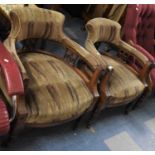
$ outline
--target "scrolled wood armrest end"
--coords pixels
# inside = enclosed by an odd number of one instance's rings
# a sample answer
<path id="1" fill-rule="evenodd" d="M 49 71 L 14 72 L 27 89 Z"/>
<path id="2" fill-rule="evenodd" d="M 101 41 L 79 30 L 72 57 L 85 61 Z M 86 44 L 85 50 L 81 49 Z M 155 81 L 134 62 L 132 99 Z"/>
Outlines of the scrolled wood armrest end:
<path id="1" fill-rule="evenodd" d="M 145 85 L 145 86 L 149 88 L 149 90 L 152 90 L 152 81 L 150 75 L 151 70 L 155 68 L 155 62 L 151 62 L 149 61 L 144 67 L 142 71 L 141 71 L 139 76 L 141 80 Z"/>
<path id="2" fill-rule="evenodd" d="M 110 77 L 113 70 L 113 68 L 110 64 L 106 69 L 104 69 L 100 66 L 95 70 L 91 79 L 89 83 L 89 87 L 94 91 L 95 97 L 99 97 L 101 94 L 103 90 L 105 93 L 107 85 L 109 82 Z"/>

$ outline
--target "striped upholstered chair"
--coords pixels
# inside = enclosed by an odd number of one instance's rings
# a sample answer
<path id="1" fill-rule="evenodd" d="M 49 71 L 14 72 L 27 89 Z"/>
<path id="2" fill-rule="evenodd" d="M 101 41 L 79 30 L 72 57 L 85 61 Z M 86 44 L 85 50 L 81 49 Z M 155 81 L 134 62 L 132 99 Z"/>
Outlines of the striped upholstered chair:
<path id="1" fill-rule="evenodd" d="M 146 57 L 137 50 L 125 42 L 121 40 L 120 36 L 120 32 L 121 26 L 116 22 L 108 19 L 102 18 L 95 18 L 91 20 L 86 24 L 87 33 L 88 31 L 87 39 L 85 43 L 85 46 L 88 51 L 93 54 L 98 53 L 105 64 L 114 66 L 113 67 L 113 71 L 111 72 L 111 76 L 107 84 L 101 87 L 101 93 L 103 97 L 99 103 L 97 108 L 96 113 L 107 107 L 114 107 L 133 102 L 136 98 L 136 103 L 132 105 L 137 105 L 139 99 L 142 98 L 147 91 L 151 89 L 151 83 L 148 72 L 149 72 L 150 68 L 154 66 L 155 65 L 150 62 L 149 61 L 147 57 Z M 110 54 L 103 51 L 99 51 L 94 45 L 99 42 L 100 43 L 105 42 L 110 44 L 117 48 L 118 53 L 115 55 Z M 130 60 L 132 61 L 132 59 L 135 59 L 140 68 L 138 72 L 129 66 Z"/>
<path id="2" fill-rule="evenodd" d="M 60 13 L 44 9 L 36 8 L 18 8 L 10 12 L 11 24 L 11 31 L 8 38 L 5 40 L 4 45 L 0 44 L 1 52 L 0 61 L 3 71 L 0 77 L 1 98 L 0 103 L 0 134 L 8 133 L 9 130 L 19 122 L 34 127 L 40 127 L 60 124 L 78 118 L 96 104 L 94 104 L 99 96 L 97 89 L 97 85 L 102 72 L 102 70 L 94 56 L 87 51 L 82 47 L 67 37 L 63 31 L 64 16 Z M 59 59 L 50 52 L 33 49 L 27 49 L 16 51 L 15 42 L 32 38 L 39 38 L 53 40 L 63 45 L 65 49 L 63 61 Z M 12 109 L 12 112 L 8 113 L 6 107 Z M 78 69 L 78 66 L 82 68 L 83 70 Z M 77 64 L 79 60 L 80 65 Z M 15 62 L 17 63 L 18 67 L 16 66 Z M 86 67 L 82 67 L 83 64 Z M 11 121 L 11 127 L 9 126 Z"/>

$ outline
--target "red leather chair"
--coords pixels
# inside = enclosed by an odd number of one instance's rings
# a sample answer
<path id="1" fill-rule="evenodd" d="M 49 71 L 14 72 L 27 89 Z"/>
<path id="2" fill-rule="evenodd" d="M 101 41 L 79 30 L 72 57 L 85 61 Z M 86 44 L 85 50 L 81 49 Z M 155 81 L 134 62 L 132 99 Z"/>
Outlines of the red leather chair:
<path id="1" fill-rule="evenodd" d="M 152 61 L 155 61 L 155 54 L 154 43 L 155 25 L 155 5 L 151 4 L 129 4 L 127 7 L 127 11 L 125 19 L 124 28 L 123 27 L 124 40 L 129 43 L 140 51 L 145 55 Z M 153 90 L 155 90 L 155 69 L 152 69 L 151 72 L 151 77 L 153 86 Z M 135 62 L 132 63 L 136 66 Z"/>
<path id="2" fill-rule="evenodd" d="M 14 105 L 15 104 L 17 104 L 14 101 L 16 97 L 16 95 L 22 95 L 24 92 L 24 88 L 22 79 L 20 71 L 17 64 L 16 63 L 12 56 L 0 41 L 0 55 L 1 53 L 0 60 L 0 73 L 3 73 L 4 78 L 5 76 L 5 81 L 7 88 L 7 92 L 11 98 Z M 12 120 L 13 119 L 9 119 L 9 115 L 8 110 L 6 106 L 6 105 L 1 97 L 2 97 L 0 93 L 0 135 L 3 135 L 7 133 L 10 129 L 10 123 Z M 13 108 L 13 116 L 15 112 L 15 108 Z M 2 85 L 0 82 L 0 86 Z M 14 116 L 11 117 L 14 118 Z M 0 90 L 1 92 L 1 88 Z"/>

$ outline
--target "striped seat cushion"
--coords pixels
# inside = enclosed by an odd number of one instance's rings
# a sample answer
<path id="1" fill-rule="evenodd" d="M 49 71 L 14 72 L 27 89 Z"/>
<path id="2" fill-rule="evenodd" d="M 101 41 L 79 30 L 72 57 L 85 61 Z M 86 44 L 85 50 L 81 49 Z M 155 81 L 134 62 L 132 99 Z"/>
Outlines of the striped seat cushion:
<path id="1" fill-rule="evenodd" d="M 27 115 L 26 119 L 26 123 L 32 124 L 36 124 L 49 123 L 58 124 L 64 121 L 72 119 L 77 117 L 87 110 L 90 106 L 93 100 L 93 96 L 82 79 L 78 76 L 76 72 L 62 61 L 58 59 L 51 56 L 45 54 L 39 53 L 27 52 L 29 53 L 24 53 L 19 55 L 24 66 L 30 79 L 26 87 L 25 98 L 25 105 L 23 102 L 19 109 L 23 109 L 18 113 L 22 113 L 22 112 L 25 107 Z"/>
<path id="2" fill-rule="evenodd" d="M 131 71 L 123 64 L 122 63 L 115 60 L 108 56 L 103 55 L 102 57 L 103 61 L 107 63 L 107 65 L 112 65 L 114 69 L 111 78 L 110 76 L 109 89 L 111 96 L 109 105 L 110 103 L 114 104 L 121 103 L 121 101 L 125 102 L 125 100 L 129 101 L 131 98 L 131 100 L 138 96 L 143 92 L 144 88 L 145 88 L 143 83 L 139 80 L 135 74 Z"/>

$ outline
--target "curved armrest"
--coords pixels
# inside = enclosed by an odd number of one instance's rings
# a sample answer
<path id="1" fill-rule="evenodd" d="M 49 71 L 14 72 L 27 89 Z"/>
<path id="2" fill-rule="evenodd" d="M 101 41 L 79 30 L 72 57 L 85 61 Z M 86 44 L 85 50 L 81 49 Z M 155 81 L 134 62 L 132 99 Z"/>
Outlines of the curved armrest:
<path id="1" fill-rule="evenodd" d="M 135 49 L 137 48 L 133 47 L 132 46 L 128 44 L 123 41 L 122 40 L 119 47 L 125 52 L 128 52 L 128 54 L 133 56 L 134 57 L 140 62 L 141 62 L 142 66 L 142 68 L 139 73 L 139 77 L 143 82 L 148 84 L 148 82 L 147 82 L 150 77 L 150 74 L 149 74 L 152 69 L 155 68 L 155 61 L 153 57 L 152 58 L 149 54 L 146 56 L 145 54 L 147 53 L 144 49 L 142 52 L 146 52 L 144 54 L 140 52 L 139 49 L 140 51 L 142 48 L 138 48 L 139 50 Z M 150 57 L 147 57 L 148 55 Z"/>
<path id="2" fill-rule="evenodd" d="M 101 55 L 98 53 L 92 53 L 88 51 L 78 44 L 66 36 L 62 39 L 62 41 L 63 45 L 73 54 L 74 54 L 82 59 L 90 68 L 94 70 L 99 66 L 103 66 L 104 69 L 106 67 L 106 65 L 101 58 Z"/>
<path id="3" fill-rule="evenodd" d="M 95 53 L 99 55 L 100 53 L 99 52 L 94 45 L 94 44 L 91 40 L 87 39 L 85 42 L 85 47 L 88 51 L 89 49 L 89 52 L 93 53 L 91 54 Z"/>
<path id="4" fill-rule="evenodd" d="M 132 46 L 121 40 L 119 46 L 119 48 L 130 55 L 131 55 L 137 59 L 142 65 L 148 64 L 149 60 L 148 59 L 145 55 L 140 52 L 135 48 Z"/>
<path id="5" fill-rule="evenodd" d="M 7 88 L 8 94 L 12 96 L 13 95 L 23 94 L 24 92 L 24 90 L 23 81 L 18 67 L 11 55 L 6 49 L 2 43 L 0 41 L 0 66 L 4 74 L 5 79 Z"/>

